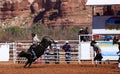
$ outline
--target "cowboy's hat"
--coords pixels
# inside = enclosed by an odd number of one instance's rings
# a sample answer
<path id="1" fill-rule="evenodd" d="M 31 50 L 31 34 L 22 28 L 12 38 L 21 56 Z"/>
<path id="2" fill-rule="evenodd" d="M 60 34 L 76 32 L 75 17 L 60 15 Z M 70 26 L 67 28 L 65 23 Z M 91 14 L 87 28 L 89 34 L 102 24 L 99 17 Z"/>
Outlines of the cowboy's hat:
<path id="1" fill-rule="evenodd" d="M 69 43 L 69 41 L 64 42 L 67 43 Z"/>

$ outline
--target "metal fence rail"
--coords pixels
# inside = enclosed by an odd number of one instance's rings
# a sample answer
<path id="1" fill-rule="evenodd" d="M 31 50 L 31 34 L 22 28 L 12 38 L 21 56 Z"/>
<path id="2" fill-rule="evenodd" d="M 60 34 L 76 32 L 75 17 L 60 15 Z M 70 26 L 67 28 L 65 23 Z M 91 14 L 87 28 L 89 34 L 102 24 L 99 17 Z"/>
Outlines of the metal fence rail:
<path id="1" fill-rule="evenodd" d="M 54 55 L 54 50 L 52 49 L 50 49 L 49 55 L 46 55 L 45 53 L 39 58 L 38 58 L 37 62 L 44 62 L 48 61 L 51 62 L 55 62 L 55 56 L 58 57 L 59 57 L 59 62 L 65 62 L 66 61 L 65 54 L 64 50 L 61 48 L 60 51 L 59 50 L 59 55 Z M 17 57 L 18 54 L 22 51 L 27 51 L 27 50 L 30 46 L 31 45 L 31 41 L 21 40 L 23 41 L 16 41 L 16 60 L 15 61 L 19 63 L 23 63 L 27 60 L 25 58 Z M 71 57 L 70 55 L 71 59 L 70 62 L 78 62 L 78 41 L 76 40 L 70 40 L 71 50 Z M 58 40 L 60 47 L 63 47 L 62 46 L 66 40 Z"/>
<path id="2" fill-rule="evenodd" d="M 57 61 L 58 60 L 60 63 L 70 61 L 71 63 L 75 62 L 73 63 L 83 63 L 81 62 L 85 60 L 86 61 L 90 60 L 89 61 L 93 64 L 94 64 L 94 53 L 92 49 L 93 48 L 87 48 L 91 50 L 87 52 L 90 52 L 89 57 L 90 55 L 90 59 L 84 60 L 86 59 L 81 59 L 81 53 L 80 55 L 81 51 L 82 50 L 84 51 L 86 49 L 82 49 L 80 47 L 78 43 L 80 43 L 76 40 L 71 40 L 70 44 L 72 48 L 71 47 L 71 51 L 70 54 L 71 52 L 70 59 L 71 60 L 66 60 L 65 53 L 63 49 L 61 48 L 59 52 L 59 55 L 54 55 L 54 53 L 55 53 L 53 49 L 51 49 L 48 55 L 46 55 L 46 51 L 40 58 L 38 58 L 37 62 L 42 62 L 46 63 L 47 62 L 52 63 Z M 0 43 L 0 45 L 8 44 L 9 46 L 9 61 L 15 63 L 23 63 L 28 60 L 25 59 L 27 58 L 23 58 L 16 56 L 22 51 L 27 51 L 27 50 L 30 46 L 31 45 L 31 41 L 17 41 L 19 42 L 11 43 Z M 59 40 L 60 47 L 64 44 L 65 40 L 61 40 L 60 42 Z M 112 60 L 104 60 L 101 62 L 107 62 L 105 61 L 109 62 Z M 85 55 L 87 55 L 89 54 L 86 54 L 86 50 L 85 53 Z M 57 60 L 55 57 L 58 57 Z M 58 59 L 59 57 L 59 61 Z"/>

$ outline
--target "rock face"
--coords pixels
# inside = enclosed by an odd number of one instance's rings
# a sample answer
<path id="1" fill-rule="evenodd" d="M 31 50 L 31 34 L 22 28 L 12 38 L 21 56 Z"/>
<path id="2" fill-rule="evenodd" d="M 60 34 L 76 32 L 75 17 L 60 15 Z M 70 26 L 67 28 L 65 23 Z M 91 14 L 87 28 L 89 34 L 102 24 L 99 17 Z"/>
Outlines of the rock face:
<path id="1" fill-rule="evenodd" d="M 1 15 L 2 15 L 1 19 L 5 20 L 6 19 L 14 17 L 20 14 L 22 11 L 29 10 L 29 7 L 30 3 L 26 0 L 22 0 L 24 1 L 19 2 L 15 0 L 14 1 L 8 0 L 4 0 L 1 7 Z"/>
<path id="2" fill-rule="evenodd" d="M 12 19 L 16 17 L 20 17 L 23 18 L 20 20 L 23 20 L 27 18 L 29 18 L 29 20 L 33 20 L 34 17 L 41 11 L 45 10 L 47 11 L 44 16 L 46 18 L 43 18 L 45 24 L 50 24 L 48 25 L 53 24 L 51 25 L 56 24 L 66 23 L 68 25 L 81 25 L 85 24 L 90 25 L 92 16 L 91 13 L 91 8 L 89 6 L 85 6 L 85 4 L 87 0 L 4 0 L 1 2 L 0 11 L 0 18 L 1 20 Z M 100 12 L 100 14 L 104 14 L 103 7 L 98 7 L 98 10 L 95 11 L 95 13 Z M 120 8 L 120 7 L 116 6 L 113 6 L 115 7 L 111 7 L 115 10 L 115 14 Z M 30 13 L 36 14 L 31 18 L 29 17 Z M 26 19 L 26 22 L 20 21 L 23 23 L 29 22 Z M 57 15 L 59 17 L 56 17 L 56 13 Z M 21 17 L 22 15 L 24 17 Z M 55 19 L 52 18 L 54 17 Z M 19 25 L 21 26 L 20 23 Z M 31 11 L 32 9 L 32 13 Z"/>
<path id="3" fill-rule="evenodd" d="M 34 4 L 34 8 L 36 11 L 40 9 L 45 8 L 47 10 L 56 9 L 61 10 L 62 14 L 64 15 L 65 12 L 70 11 L 73 9 L 78 8 L 79 8 L 79 0 L 5 0 L 2 2 L 1 13 L 4 13 L 5 16 L 12 14 L 11 16 L 15 16 L 20 14 L 21 11 L 30 10 L 30 4 Z"/>

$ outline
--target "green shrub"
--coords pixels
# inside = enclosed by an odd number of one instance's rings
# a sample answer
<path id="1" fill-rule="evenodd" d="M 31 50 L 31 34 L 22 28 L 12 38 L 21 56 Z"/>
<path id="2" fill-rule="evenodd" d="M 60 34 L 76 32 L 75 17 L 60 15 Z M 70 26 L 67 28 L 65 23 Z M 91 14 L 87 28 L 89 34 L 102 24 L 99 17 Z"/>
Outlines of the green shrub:
<path id="1" fill-rule="evenodd" d="M 24 33 L 25 33 L 23 28 L 19 28 L 18 26 L 13 26 L 15 27 L 10 27 L 5 29 L 5 32 L 10 35 L 14 37 L 18 37 L 22 35 L 24 35 Z"/>

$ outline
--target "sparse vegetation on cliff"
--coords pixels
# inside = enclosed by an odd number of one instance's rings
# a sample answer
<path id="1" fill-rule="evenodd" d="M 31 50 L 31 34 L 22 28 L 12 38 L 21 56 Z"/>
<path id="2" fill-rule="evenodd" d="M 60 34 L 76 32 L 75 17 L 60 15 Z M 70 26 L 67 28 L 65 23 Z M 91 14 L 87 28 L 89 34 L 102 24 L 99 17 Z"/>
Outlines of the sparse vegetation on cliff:
<path id="1" fill-rule="evenodd" d="M 0 35 L 1 33 L 0 38 L 0 42 L 12 42 L 18 40 L 30 40 L 31 38 L 31 34 L 32 32 L 37 33 L 39 38 L 41 39 L 42 37 L 46 35 L 52 37 L 54 39 L 59 39 L 60 40 L 65 39 L 74 40 L 78 39 L 78 32 L 80 28 L 83 28 L 80 26 L 75 26 L 71 28 L 66 28 L 68 27 L 62 28 L 51 28 L 53 27 L 50 28 L 46 26 L 41 24 L 42 25 L 35 25 L 29 28 L 21 28 L 17 26 L 10 27 L 6 28 L 0 28 Z"/>

